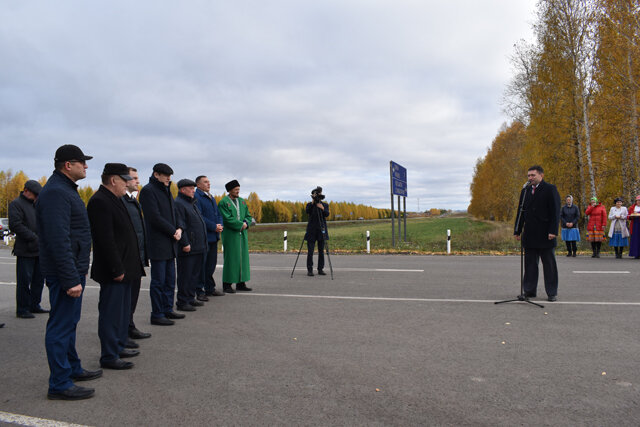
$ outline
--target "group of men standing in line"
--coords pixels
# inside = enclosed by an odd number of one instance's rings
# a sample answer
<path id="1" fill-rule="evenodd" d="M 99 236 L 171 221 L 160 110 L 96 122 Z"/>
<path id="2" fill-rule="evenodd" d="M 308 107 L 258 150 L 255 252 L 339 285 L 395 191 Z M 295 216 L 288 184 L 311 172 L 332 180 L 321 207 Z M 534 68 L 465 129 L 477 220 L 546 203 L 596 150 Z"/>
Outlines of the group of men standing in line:
<path id="1" fill-rule="evenodd" d="M 205 176 L 198 176 L 195 181 L 182 178 L 177 184 L 179 193 L 175 200 L 170 191 L 172 169 L 164 163 L 155 164 L 148 184 L 143 187 L 137 200 L 139 180 L 137 170 L 122 163 L 106 163 L 102 173 L 100 187 L 85 206 L 77 191 L 77 181 L 86 177 L 87 161 L 93 158 L 74 145 L 62 145 L 55 153 L 53 173 L 43 188 L 37 181 L 27 181 L 21 194 L 10 206 L 10 226 L 16 234 L 14 253 L 17 257 L 17 317 L 34 318 L 33 313 L 46 313 L 40 305 L 43 282 L 48 286 L 51 310 L 46 330 L 45 344 L 50 370 L 48 399 L 75 400 L 92 397 L 95 389 L 77 386 L 74 382 L 91 380 L 102 376 L 102 370 L 90 371 L 83 369 L 75 347 L 76 327 L 80 319 L 83 293 L 90 264 L 90 251 L 94 247 L 90 277 L 100 284 L 98 333 L 101 344 L 100 366 L 107 369 L 131 369 L 134 363 L 122 360 L 139 355 L 139 345 L 133 340 L 149 338 L 151 334 L 138 330 L 133 319 L 146 266 L 150 266 L 151 325 L 169 326 L 186 315 L 173 311 L 177 268 L 177 310 L 191 312 L 214 296 L 253 290 L 246 285 L 250 277 L 247 229 L 253 223 L 246 202 L 239 197 L 240 185 L 236 179 L 226 184 L 227 195 L 217 204 L 210 192 L 210 180 Z M 220 237 L 224 246 L 223 292 L 218 291 L 213 277 L 217 262 L 217 246 Z"/>

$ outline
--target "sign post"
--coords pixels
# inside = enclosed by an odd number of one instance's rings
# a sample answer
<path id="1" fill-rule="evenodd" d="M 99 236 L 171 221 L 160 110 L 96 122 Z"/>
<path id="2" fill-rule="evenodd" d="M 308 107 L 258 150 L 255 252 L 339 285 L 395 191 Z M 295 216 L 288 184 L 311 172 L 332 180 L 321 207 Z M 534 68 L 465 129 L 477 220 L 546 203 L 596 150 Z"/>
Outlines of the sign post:
<path id="1" fill-rule="evenodd" d="M 398 240 L 400 240 L 401 232 L 401 209 L 400 197 L 403 197 L 404 203 L 404 240 L 406 243 L 406 208 L 407 186 L 407 169 L 392 161 L 390 161 L 390 173 L 391 195 L 391 212 L 392 234 L 392 246 L 395 246 L 394 203 L 393 196 L 398 195 Z"/>

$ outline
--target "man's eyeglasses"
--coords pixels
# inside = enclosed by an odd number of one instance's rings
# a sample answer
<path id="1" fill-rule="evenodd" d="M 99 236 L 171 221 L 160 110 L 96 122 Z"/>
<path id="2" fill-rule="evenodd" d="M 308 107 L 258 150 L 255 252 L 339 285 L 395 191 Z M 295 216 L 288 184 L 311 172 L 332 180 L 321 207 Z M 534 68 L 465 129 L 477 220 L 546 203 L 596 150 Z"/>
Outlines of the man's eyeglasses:
<path id="1" fill-rule="evenodd" d="M 86 165 L 86 161 L 84 160 L 70 160 L 67 162 L 72 163 L 81 163 L 82 165 Z"/>

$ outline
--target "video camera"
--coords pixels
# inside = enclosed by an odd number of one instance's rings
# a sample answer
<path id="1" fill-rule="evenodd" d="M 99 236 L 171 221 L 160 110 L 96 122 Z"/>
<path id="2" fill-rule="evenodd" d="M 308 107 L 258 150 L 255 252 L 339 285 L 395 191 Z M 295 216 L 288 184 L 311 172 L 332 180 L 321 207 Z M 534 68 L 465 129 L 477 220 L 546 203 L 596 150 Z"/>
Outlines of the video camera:
<path id="1" fill-rule="evenodd" d="M 319 186 L 317 187 L 311 191 L 311 196 L 315 204 L 322 202 L 321 201 L 325 199 L 325 195 L 322 194 L 322 187 Z"/>

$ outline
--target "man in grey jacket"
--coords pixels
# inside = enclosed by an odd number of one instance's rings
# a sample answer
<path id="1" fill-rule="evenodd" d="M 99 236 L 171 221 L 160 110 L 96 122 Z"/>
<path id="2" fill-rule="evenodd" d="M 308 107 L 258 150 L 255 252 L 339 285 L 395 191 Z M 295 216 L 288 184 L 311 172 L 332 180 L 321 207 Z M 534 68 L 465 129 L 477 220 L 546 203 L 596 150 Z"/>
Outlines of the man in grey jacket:
<path id="1" fill-rule="evenodd" d="M 28 180 L 18 198 L 12 201 L 9 206 L 9 222 L 11 230 L 16 236 L 13 253 L 17 257 L 16 264 L 16 317 L 21 318 L 34 318 L 34 313 L 48 313 L 49 311 L 42 308 L 40 304 L 44 283 L 44 279 L 40 272 L 38 240 L 36 218 L 35 202 L 42 187 L 37 181 Z"/>

